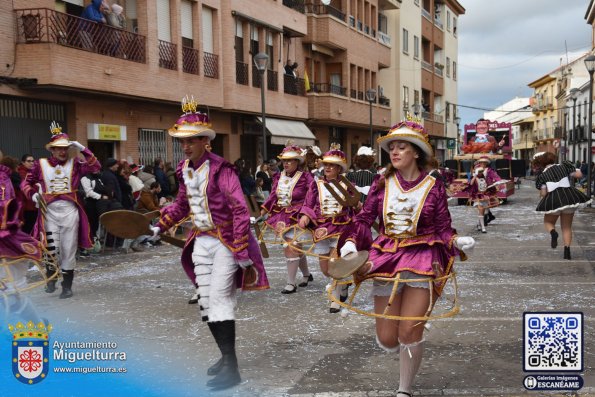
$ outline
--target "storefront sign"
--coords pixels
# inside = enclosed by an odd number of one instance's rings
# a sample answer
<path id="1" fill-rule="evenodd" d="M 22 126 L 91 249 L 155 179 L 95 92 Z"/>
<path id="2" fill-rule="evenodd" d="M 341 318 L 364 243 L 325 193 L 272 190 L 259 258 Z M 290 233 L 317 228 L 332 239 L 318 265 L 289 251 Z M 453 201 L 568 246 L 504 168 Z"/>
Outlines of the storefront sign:
<path id="1" fill-rule="evenodd" d="M 93 140 L 120 141 L 127 141 L 126 126 L 120 125 L 101 124 L 93 123 L 88 123 L 87 128 L 88 135 L 88 139 Z"/>

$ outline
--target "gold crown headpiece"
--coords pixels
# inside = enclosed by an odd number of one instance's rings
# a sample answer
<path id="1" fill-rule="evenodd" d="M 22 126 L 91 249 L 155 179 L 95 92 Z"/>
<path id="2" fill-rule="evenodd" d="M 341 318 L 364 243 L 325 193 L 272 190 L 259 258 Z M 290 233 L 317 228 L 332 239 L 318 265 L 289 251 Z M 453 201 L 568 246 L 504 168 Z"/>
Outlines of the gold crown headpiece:
<path id="1" fill-rule="evenodd" d="M 53 135 L 57 135 L 62 133 L 62 128 L 56 121 L 52 121 L 51 125 L 50 126 L 50 130 L 52 134 Z"/>
<path id="2" fill-rule="evenodd" d="M 408 111 L 406 115 L 406 120 L 414 122 L 418 124 L 421 124 L 422 121 L 420 117 L 414 116 L 412 116 Z"/>
<path id="3" fill-rule="evenodd" d="M 32 321 L 28 321 L 26 325 L 20 322 L 19 322 L 14 326 L 11 324 L 8 325 L 9 330 L 13 335 L 13 340 L 26 339 L 32 338 L 37 339 L 43 339 L 47 340 L 49 334 L 53 328 L 51 324 L 46 325 L 42 321 L 35 325 Z"/>
<path id="4" fill-rule="evenodd" d="M 334 150 L 341 150 L 341 144 L 339 143 L 331 143 L 329 151 Z"/>
<path id="5" fill-rule="evenodd" d="M 187 114 L 188 113 L 196 113 L 198 106 L 198 104 L 196 100 L 195 102 L 194 96 L 188 97 L 188 95 L 186 95 L 182 100 L 182 111 Z"/>

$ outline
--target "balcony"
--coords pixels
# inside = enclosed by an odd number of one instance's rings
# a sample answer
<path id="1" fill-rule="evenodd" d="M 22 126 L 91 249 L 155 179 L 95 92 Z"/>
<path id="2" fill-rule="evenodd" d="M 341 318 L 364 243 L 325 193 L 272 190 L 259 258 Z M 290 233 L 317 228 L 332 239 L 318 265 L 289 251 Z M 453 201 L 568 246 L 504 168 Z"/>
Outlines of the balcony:
<path id="1" fill-rule="evenodd" d="M 305 1 L 303 0 L 283 0 L 283 5 L 290 8 L 295 10 L 301 13 L 305 13 Z"/>
<path id="2" fill-rule="evenodd" d="M 278 72 L 273 70 L 267 70 L 267 89 L 271 91 L 278 91 Z"/>
<path id="3" fill-rule="evenodd" d="M 347 88 L 340 86 L 327 83 L 315 83 L 310 86 L 312 87 L 310 92 L 315 93 L 324 93 L 337 95 L 342 96 L 347 96 Z M 364 92 L 359 92 L 362 94 Z"/>
<path id="4" fill-rule="evenodd" d="M 318 15 L 329 15 L 334 17 L 344 22 L 346 21 L 346 14 L 340 10 L 333 7 L 329 5 L 316 4 L 309 3 L 305 5 L 305 9 L 306 13 Z"/>
<path id="5" fill-rule="evenodd" d="M 305 83 L 305 79 L 297 78 L 291 75 L 284 74 L 284 93 L 291 95 L 302 96 L 306 95 Z"/>
<path id="6" fill-rule="evenodd" d="M 242 62 L 236 61 L 236 83 L 239 84 L 243 85 L 247 85 L 249 84 L 248 71 L 248 64 Z"/>
<path id="7" fill-rule="evenodd" d="M 193 48 L 187 47 L 182 47 L 183 72 L 186 73 L 198 75 L 199 73 L 199 51 Z"/>
<path id="8" fill-rule="evenodd" d="M 38 43 L 53 43 L 63 46 L 116 58 L 124 59 L 133 62 L 146 63 L 145 37 L 128 31 L 101 24 L 71 15 L 44 8 L 35 8 L 33 9 L 23 9 L 15 10 L 17 26 L 17 43 L 33 44 Z"/>
<path id="9" fill-rule="evenodd" d="M 159 52 L 159 67 L 172 70 L 177 70 L 177 47 L 175 44 L 162 40 L 158 40 Z"/>
<path id="10" fill-rule="evenodd" d="M 211 78 L 218 79 L 219 76 L 218 71 L 218 57 L 216 54 L 212 54 L 204 51 L 204 76 Z"/>
<path id="11" fill-rule="evenodd" d="M 260 88 L 262 81 L 261 83 L 262 78 L 259 72 L 257 67 L 254 65 L 252 65 L 252 86 L 255 87 Z"/>

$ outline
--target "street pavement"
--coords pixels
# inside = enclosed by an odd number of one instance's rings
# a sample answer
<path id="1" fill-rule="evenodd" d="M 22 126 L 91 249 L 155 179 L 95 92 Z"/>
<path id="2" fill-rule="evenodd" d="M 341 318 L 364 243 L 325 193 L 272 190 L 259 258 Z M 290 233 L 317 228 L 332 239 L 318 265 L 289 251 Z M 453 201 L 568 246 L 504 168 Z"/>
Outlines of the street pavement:
<path id="1" fill-rule="evenodd" d="M 254 396 L 394 396 L 399 385 L 398 354 L 387 354 L 374 343 L 374 319 L 353 313 L 346 315 L 330 314 L 324 292 L 326 282 L 318 268 L 317 260 L 309 258 L 315 282 L 291 295 L 280 294 L 285 282 L 285 266 L 281 247 L 268 247 L 271 255 L 265 262 L 271 290 L 241 293 L 238 298 L 237 323 L 237 348 L 243 381 L 237 388 L 211 393 L 204 386 L 206 369 L 218 359 L 219 353 L 206 325 L 200 322 L 197 305 L 186 304 L 194 289 L 179 265 L 179 249 L 165 244 L 139 253 L 107 252 L 79 261 L 72 299 L 59 300 L 56 293 L 49 296 L 41 288 L 31 291 L 30 296 L 40 313 L 62 329 L 68 328 L 68 338 L 88 340 L 90 331 L 95 340 L 123 339 L 133 361 L 147 370 L 136 369 L 136 375 L 158 396 L 160 388 L 179 387 L 179 395 Z M 431 322 L 422 364 L 414 385 L 414 396 L 540 396 L 554 393 L 526 391 L 523 386 L 522 332 L 524 311 L 584 312 L 584 388 L 577 394 L 557 395 L 595 395 L 594 351 L 595 283 L 595 212 L 591 208 L 578 212 L 575 218 L 571 261 L 562 260 L 562 242 L 556 250 L 549 248 L 549 235 L 544 232 L 541 215 L 533 212 L 539 196 L 531 181 L 524 181 L 522 187 L 506 203 L 493 211 L 497 218 L 489 225 L 487 235 L 476 231 L 476 209 L 451 203 L 452 222 L 459 234 L 473 236 L 478 243 L 469 261 L 454 264 L 458 281 L 460 313 L 453 317 Z M 151 367 L 166 372 L 156 387 Z M 363 294 L 358 302 L 365 305 L 368 300 Z"/>

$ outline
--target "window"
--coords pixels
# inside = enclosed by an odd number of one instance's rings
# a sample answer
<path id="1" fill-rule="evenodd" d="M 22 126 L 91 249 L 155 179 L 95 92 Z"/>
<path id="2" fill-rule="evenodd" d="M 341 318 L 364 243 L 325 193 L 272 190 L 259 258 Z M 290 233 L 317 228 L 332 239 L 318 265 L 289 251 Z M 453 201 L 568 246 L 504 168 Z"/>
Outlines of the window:
<path id="1" fill-rule="evenodd" d="M 453 23 L 453 33 L 456 37 L 457 33 L 457 18 L 453 17 L 452 21 Z"/>
<path id="2" fill-rule="evenodd" d="M 419 92 L 418 90 L 414 90 L 414 104 L 419 104 L 420 102 L 420 97 Z"/>
<path id="3" fill-rule="evenodd" d="M 182 45 L 185 47 L 193 48 L 193 31 L 192 20 L 193 16 L 192 11 L 192 3 L 188 0 L 182 0 L 180 4 L 181 24 L 181 29 Z"/>
<path id="4" fill-rule="evenodd" d="M 139 162 L 142 164 L 152 164 L 155 159 L 160 157 L 165 161 L 169 161 L 169 157 L 167 155 L 167 134 L 165 130 L 155 129 L 139 129 L 139 136 L 138 140 L 139 148 Z"/>
<path id="5" fill-rule="evenodd" d="M 236 20 L 235 45 L 235 52 L 236 62 L 244 62 L 244 51 L 243 28 L 243 24 L 241 20 L 237 19 Z"/>
<path id="6" fill-rule="evenodd" d="M 269 57 L 268 68 L 270 70 L 274 70 L 274 65 L 277 63 L 273 62 L 274 56 L 273 38 L 273 34 L 270 32 L 266 32 L 266 52 Z"/>
<path id="7" fill-rule="evenodd" d="M 403 86 L 403 106 L 404 110 L 407 110 L 409 105 L 409 89 L 407 86 Z"/>
<path id="8" fill-rule="evenodd" d="M 402 45 L 403 49 L 403 53 L 407 54 L 409 53 L 408 44 L 408 31 L 405 29 L 403 29 L 403 36 L 402 41 L 403 41 Z"/>
<path id="9" fill-rule="evenodd" d="M 447 21 L 446 19 L 447 27 L 447 31 L 451 31 L 451 14 L 449 10 L 447 10 Z"/>
<path id="10" fill-rule="evenodd" d="M 158 39 L 164 41 L 171 42 L 171 35 L 170 12 L 170 5 L 169 0 L 157 0 L 157 15 Z"/>
<path id="11" fill-rule="evenodd" d="M 415 59 L 419 59 L 420 46 L 419 45 L 419 37 L 415 35 L 414 36 L 414 57 Z"/>
<path id="12" fill-rule="evenodd" d="M 453 71 L 452 69 L 453 76 L 453 80 L 457 80 L 457 75 L 456 62 L 453 61 Z"/>
<path id="13" fill-rule="evenodd" d="M 203 6 L 202 11 L 202 36 L 203 52 L 214 54 L 213 33 L 213 13 L 212 9 L 207 7 Z"/>
<path id="14" fill-rule="evenodd" d="M 450 121 L 450 105 L 452 105 L 448 102 L 446 102 L 445 113 L 446 120 L 447 122 Z"/>
<path id="15" fill-rule="evenodd" d="M 450 68 L 451 62 L 449 57 L 446 57 L 446 76 L 449 77 L 450 77 Z"/>
<path id="16" fill-rule="evenodd" d="M 378 30 L 383 33 L 387 34 L 388 28 L 388 21 L 386 15 L 379 13 L 378 16 Z"/>
<path id="17" fill-rule="evenodd" d="M 254 56 L 259 53 L 259 44 L 258 29 L 255 25 L 251 25 L 251 30 L 250 51 L 253 57 Z"/>

